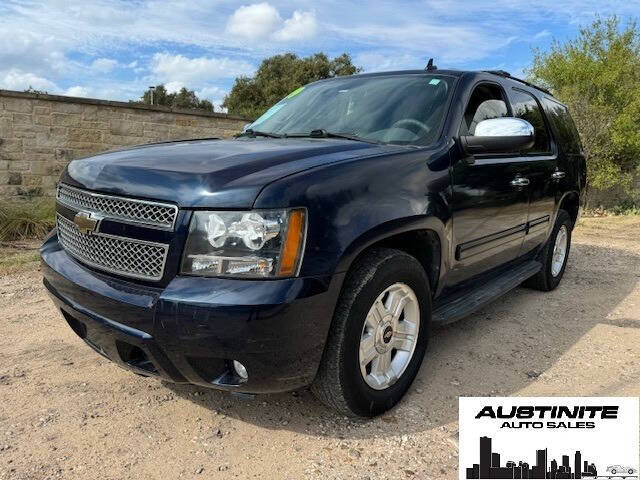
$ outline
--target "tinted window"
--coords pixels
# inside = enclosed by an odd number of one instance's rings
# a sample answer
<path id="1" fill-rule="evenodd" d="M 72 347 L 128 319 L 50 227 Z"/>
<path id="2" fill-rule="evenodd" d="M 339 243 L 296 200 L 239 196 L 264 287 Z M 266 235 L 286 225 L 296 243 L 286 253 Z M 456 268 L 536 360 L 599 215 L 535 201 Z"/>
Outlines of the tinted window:
<path id="1" fill-rule="evenodd" d="M 476 126 L 480 121 L 490 119 L 504 117 L 508 116 L 508 109 L 502 93 L 502 89 L 496 85 L 488 84 L 483 84 L 476 87 L 473 92 L 468 103 L 460 129 L 460 135 L 474 135 Z"/>
<path id="2" fill-rule="evenodd" d="M 535 142 L 532 148 L 525 152 L 531 154 L 548 153 L 550 150 L 550 143 L 548 131 L 541 111 L 538 103 L 532 95 L 524 91 L 513 89 L 511 92 L 511 100 L 514 117 L 518 117 L 527 121 L 534 127 L 535 135 Z"/>
<path id="3" fill-rule="evenodd" d="M 559 103 L 544 97 L 542 101 L 546 112 L 556 136 L 563 149 L 571 153 L 580 153 L 582 149 L 578 133 L 574 123 L 568 111 L 567 107 Z"/>
<path id="4" fill-rule="evenodd" d="M 400 75 L 365 77 L 343 77 L 328 81 L 311 84 L 295 91 L 275 105 L 251 125 L 251 129 L 285 135 L 307 134 L 313 130 L 324 129 L 329 132 L 356 135 L 362 138 L 387 143 L 410 144 L 428 144 L 437 139 L 455 79 L 442 75 Z"/>

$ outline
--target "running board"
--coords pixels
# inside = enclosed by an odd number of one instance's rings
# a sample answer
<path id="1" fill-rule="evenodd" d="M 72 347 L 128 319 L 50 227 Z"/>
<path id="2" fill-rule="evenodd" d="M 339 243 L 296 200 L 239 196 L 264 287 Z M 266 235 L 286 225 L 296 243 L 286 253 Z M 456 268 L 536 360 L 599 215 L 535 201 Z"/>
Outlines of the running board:
<path id="1" fill-rule="evenodd" d="M 457 292 L 453 298 L 446 298 L 440 303 L 436 302 L 432 320 L 434 327 L 448 324 L 464 318 L 485 305 L 493 301 L 518 286 L 524 281 L 534 275 L 541 270 L 542 264 L 534 259 L 507 271 L 491 281 L 464 292 Z"/>

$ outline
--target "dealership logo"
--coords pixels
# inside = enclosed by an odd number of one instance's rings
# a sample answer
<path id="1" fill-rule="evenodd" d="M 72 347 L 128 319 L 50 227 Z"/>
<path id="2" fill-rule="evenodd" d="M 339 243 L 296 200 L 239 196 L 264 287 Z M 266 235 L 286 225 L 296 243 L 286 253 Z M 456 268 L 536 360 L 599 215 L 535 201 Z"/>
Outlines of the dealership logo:
<path id="1" fill-rule="evenodd" d="M 460 456 L 460 479 L 466 480 L 475 479 L 589 479 L 619 477 L 632 479 L 637 477 L 638 469 L 639 429 L 639 398 L 541 398 L 460 398 Z"/>

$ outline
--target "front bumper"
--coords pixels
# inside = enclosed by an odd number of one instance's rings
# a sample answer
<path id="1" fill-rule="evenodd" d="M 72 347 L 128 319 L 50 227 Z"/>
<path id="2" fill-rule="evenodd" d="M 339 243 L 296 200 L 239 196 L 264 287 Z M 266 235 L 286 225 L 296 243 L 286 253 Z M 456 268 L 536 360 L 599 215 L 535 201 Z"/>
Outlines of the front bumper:
<path id="1" fill-rule="evenodd" d="M 266 393 L 296 389 L 312 382 L 320 362 L 334 309 L 344 276 L 295 278 L 278 280 L 239 280 L 177 276 L 164 288 L 145 286 L 101 274 L 83 266 L 66 254 L 53 234 L 41 248 L 44 283 L 53 301 L 74 331 L 93 349 L 123 367 L 144 375 L 158 376 L 172 382 L 193 384 L 251 393 Z M 236 375 L 232 366 L 233 359 L 241 362 L 248 370 L 248 381 Z"/>

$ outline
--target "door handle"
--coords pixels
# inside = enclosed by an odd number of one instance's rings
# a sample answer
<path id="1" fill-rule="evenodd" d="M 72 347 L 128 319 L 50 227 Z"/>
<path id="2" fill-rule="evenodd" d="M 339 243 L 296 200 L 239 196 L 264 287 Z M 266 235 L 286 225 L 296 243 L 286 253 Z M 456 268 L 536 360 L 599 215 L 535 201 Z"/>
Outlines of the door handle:
<path id="1" fill-rule="evenodd" d="M 530 180 L 528 178 L 522 177 L 517 177 L 511 181 L 510 184 L 515 187 L 522 187 L 527 186 L 530 184 Z"/>
<path id="2" fill-rule="evenodd" d="M 551 176 L 551 178 L 555 180 L 559 180 L 564 178 L 566 177 L 566 173 L 562 171 L 558 171 L 557 169 Z"/>

